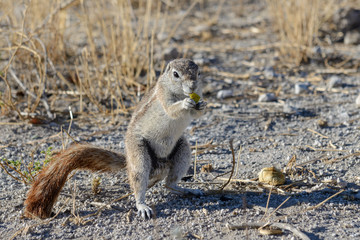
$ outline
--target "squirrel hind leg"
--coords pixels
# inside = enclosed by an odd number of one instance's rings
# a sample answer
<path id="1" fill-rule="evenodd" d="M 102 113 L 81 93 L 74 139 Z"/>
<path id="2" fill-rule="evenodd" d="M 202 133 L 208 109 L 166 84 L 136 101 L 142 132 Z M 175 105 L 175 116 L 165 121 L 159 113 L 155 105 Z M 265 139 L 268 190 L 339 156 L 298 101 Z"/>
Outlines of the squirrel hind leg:
<path id="1" fill-rule="evenodd" d="M 138 215 L 145 219 L 150 219 L 152 216 L 152 209 L 146 205 L 145 200 L 145 195 L 146 191 L 149 186 L 150 182 L 150 173 L 153 163 L 152 164 L 151 150 L 145 140 L 138 141 L 134 138 L 129 138 L 133 140 L 130 142 L 126 142 L 127 150 L 127 166 L 129 182 L 134 192 L 136 203 L 136 207 L 138 211 Z"/>
<path id="2" fill-rule="evenodd" d="M 191 155 L 191 150 L 189 144 L 183 135 L 178 141 L 174 148 L 174 149 L 169 158 L 171 162 L 170 169 L 168 175 L 165 180 L 165 184 L 168 189 L 172 192 L 178 194 L 185 194 L 202 195 L 202 191 L 200 190 L 189 189 L 180 187 L 177 185 L 181 178 L 186 174 L 188 170 L 190 165 Z"/>

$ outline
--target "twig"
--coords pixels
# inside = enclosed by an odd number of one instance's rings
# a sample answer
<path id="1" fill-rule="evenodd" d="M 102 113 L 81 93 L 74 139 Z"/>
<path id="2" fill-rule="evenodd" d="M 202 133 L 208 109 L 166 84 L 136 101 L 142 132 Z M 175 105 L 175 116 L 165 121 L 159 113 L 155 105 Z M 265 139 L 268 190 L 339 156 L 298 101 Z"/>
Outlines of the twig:
<path id="1" fill-rule="evenodd" d="M 345 156 L 332 159 L 324 162 L 327 164 L 331 164 L 337 161 L 345 159 L 349 157 L 356 156 L 360 156 L 360 152 L 355 152 L 357 153 L 350 154 Z"/>
<path id="2" fill-rule="evenodd" d="M 11 67 L 9 67 L 8 71 L 13 78 L 24 91 L 30 96 L 35 99 L 37 99 L 37 96 L 28 90 L 26 86 L 20 81 Z M 41 100 L 47 112 L 48 117 L 51 119 L 55 116 L 51 113 L 50 108 L 46 99 L 42 98 L 41 99 Z"/>
<path id="3" fill-rule="evenodd" d="M 83 217 L 83 218 L 87 218 L 89 217 L 98 215 L 100 212 L 108 206 L 110 206 L 114 203 L 123 199 L 133 194 L 135 192 L 131 192 L 127 194 L 110 202 L 111 203 L 106 204 L 102 207 L 100 208 L 94 213 L 89 214 Z"/>
<path id="4" fill-rule="evenodd" d="M 231 182 L 232 175 L 233 176 L 235 165 L 235 155 L 233 145 L 233 139 L 230 139 L 229 144 L 230 144 L 230 148 L 232 153 L 232 167 L 230 175 L 228 181 L 219 189 L 222 190 Z"/>
<path id="5" fill-rule="evenodd" d="M 272 223 L 268 225 L 272 225 L 270 226 L 275 227 L 282 229 L 285 229 L 292 232 L 295 235 L 301 239 L 306 240 L 310 240 L 310 238 L 305 234 L 299 230 L 292 226 L 288 224 L 282 223 Z M 257 222 L 253 223 L 243 223 L 239 225 L 235 225 L 227 224 L 227 228 L 230 230 L 245 230 L 250 228 L 254 229 L 258 229 L 264 227 L 264 224 L 260 222 Z"/>
<path id="6" fill-rule="evenodd" d="M 258 178 L 255 178 L 251 179 L 231 179 L 231 182 L 235 182 L 246 183 L 253 183 L 258 184 L 258 181 L 255 180 Z M 228 178 L 216 177 L 220 180 L 228 180 Z"/>
<path id="7" fill-rule="evenodd" d="M 75 5 L 75 3 L 80 0 L 70 0 L 66 2 L 62 4 L 61 4 L 52 12 L 48 15 L 40 25 L 35 28 L 34 32 L 36 32 L 40 30 L 41 29 L 43 29 L 46 24 L 51 21 L 56 14 L 61 11 L 64 10 L 69 7 L 74 3 Z"/>
<path id="8" fill-rule="evenodd" d="M 239 149 L 237 162 L 234 176 L 237 177 L 240 163 L 240 158 L 242 150 L 242 146 L 240 146 L 240 149 Z"/>
<path id="9" fill-rule="evenodd" d="M 320 207 L 321 206 L 326 202 L 338 195 L 345 191 L 345 189 L 342 189 L 342 190 L 334 194 L 318 204 L 314 206 L 307 208 L 305 211 L 313 210 Z"/>
<path id="10" fill-rule="evenodd" d="M 195 149 L 195 153 L 194 168 L 194 173 L 193 178 L 196 179 L 196 174 L 197 160 L 197 147 L 198 145 L 196 140 Z"/>
<path id="11" fill-rule="evenodd" d="M 5 167 L 1 162 L 0 160 L 0 165 L 2 169 L 4 169 L 5 172 L 11 177 L 16 180 L 20 182 L 24 182 L 23 181 L 16 177 L 11 174 Z"/>
<path id="12" fill-rule="evenodd" d="M 309 131 L 313 133 L 318 135 L 323 138 L 327 138 L 325 139 L 330 138 L 326 136 L 321 134 L 321 133 L 318 132 L 312 129 L 308 128 L 307 127 L 307 131 Z"/>
<path id="13" fill-rule="evenodd" d="M 318 151 L 331 152 L 347 152 L 348 150 L 331 149 L 321 149 L 317 148 L 307 145 L 305 145 L 305 147 L 309 148 L 314 151 Z"/>
<path id="14" fill-rule="evenodd" d="M 272 187 L 269 192 L 268 198 L 267 201 L 264 215 L 261 219 L 260 221 L 262 221 L 266 216 L 268 209 L 270 199 L 272 190 Z"/>
<path id="15" fill-rule="evenodd" d="M 269 216 L 267 216 L 266 220 L 268 220 L 277 210 L 291 198 L 291 196 L 290 196 L 282 202 L 274 211 L 269 214 Z"/>
<path id="16" fill-rule="evenodd" d="M 289 217 L 293 217 L 297 214 L 304 213 L 308 211 L 313 210 L 317 208 L 318 208 L 331 199 L 345 191 L 345 189 L 342 189 L 342 190 L 334 194 L 318 204 L 314 206 L 310 207 L 291 215 L 290 214 L 278 217 L 279 218 L 273 219 L 273 222 L 276 222 L 282 219 L 289 218 Z M 272 223 L 269 223 L 265 225 L 272 225 Z"/>
<path id="17" fill-rule="evenodd" d="M 356 73 L 359 71 L 356 69 L 318 69 L 317 68 L 316 73 L 325 74 L 347 74 Z"/>
<path id="18" fill-rule="evenodd" d="M 75 142 L 76 142 L 70 135 L 71 128 L 73 120 L 73 115 L 72 110 L 70 105 L 69 108 L 70 122 L 69 124 L 68 131 L 66 132 L 68 136 L 67 140 L 66 138 L 65 146 L 68 145 L 69 137 Z"/>

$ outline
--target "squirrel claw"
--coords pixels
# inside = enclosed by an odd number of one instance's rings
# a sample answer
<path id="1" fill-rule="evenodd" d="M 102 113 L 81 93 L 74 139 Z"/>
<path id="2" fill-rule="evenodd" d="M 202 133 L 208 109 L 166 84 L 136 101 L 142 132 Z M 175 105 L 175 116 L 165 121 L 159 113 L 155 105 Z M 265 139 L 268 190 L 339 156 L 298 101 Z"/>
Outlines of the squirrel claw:
<path id="1" fill-rule="evenodd" d="M 146 219 L 150 219 L 152 216 L 153 215 L 152 210 L 151 208 L 144 204 L 138 204 L 137 207 L 138 210 L 137 215 L 142 217 L 142 218 L 146 220 Z"/>
<path id="2" fill-rule="evenodd" d="M 196 110 L 204 110 L 206 108 L 207 104 L 208 103 L 202 100 L 200 100 L 196 105 Z"/>
<path id="3" fill-rule="evenodd" d="M 189 110 L 187 109 L 195 108 L 196 106 L 196 104 L 194 100 L 190 98 L 185 98 L 183 102 L 183 108 Z"/>

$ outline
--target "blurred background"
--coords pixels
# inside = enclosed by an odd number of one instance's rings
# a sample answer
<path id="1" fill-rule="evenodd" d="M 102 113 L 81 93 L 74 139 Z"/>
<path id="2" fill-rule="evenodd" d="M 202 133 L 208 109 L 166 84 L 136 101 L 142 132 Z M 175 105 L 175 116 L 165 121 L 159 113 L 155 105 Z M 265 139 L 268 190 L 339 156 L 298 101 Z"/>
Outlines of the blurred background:
<path id="1" fill-rule="evenodd" d="M 102 0 L 98 1 L 74 0 L 63 1 L 55 0 L 0 0 L 0 107 L 2 117 L 12 117 L 14 121 L 30 119 L 34 121 L 53 120 L 57 117 L 68 116 L 68 107 L 71 106 L 76 117 L 84 114 L 116 116 L 128 114 L 139 99 L 155 82 L 169 60 L 181 57 L 191 58 L 201 66 L 207 86 L 205 93 L 207 97 L 212 97 L 221 86 L 217 80 L 226 78 L 232 81 L 250 80 L 265 74 L 265 79 L 271 78 L 272 71 L 267 75 L 267 69 L 274 69 L 290 76 L 295 73 L 323 71 L 356 73 L 359 67 L 360 19 L 360 0 L 272 0 L 264 1 L 238 0 L 228 1 L 200 0 L 196 1 L 176 0 L 133 1 L 127 0 Z M 249 88 L 249 97 L 256 97 L 261 93 Z"/>

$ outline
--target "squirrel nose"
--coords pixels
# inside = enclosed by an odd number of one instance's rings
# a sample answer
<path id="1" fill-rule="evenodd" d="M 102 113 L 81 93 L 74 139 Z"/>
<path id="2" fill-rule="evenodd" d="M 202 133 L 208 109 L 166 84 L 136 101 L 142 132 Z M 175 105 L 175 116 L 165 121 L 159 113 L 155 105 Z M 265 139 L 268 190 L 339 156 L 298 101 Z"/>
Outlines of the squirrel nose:
<path id="1" fill-rule="evenodd" d="M 196 89 L 196 84 L 194 82 L 190 82 L 188 86 L 189 86 L 190 90 L 193 91 Z"/>

